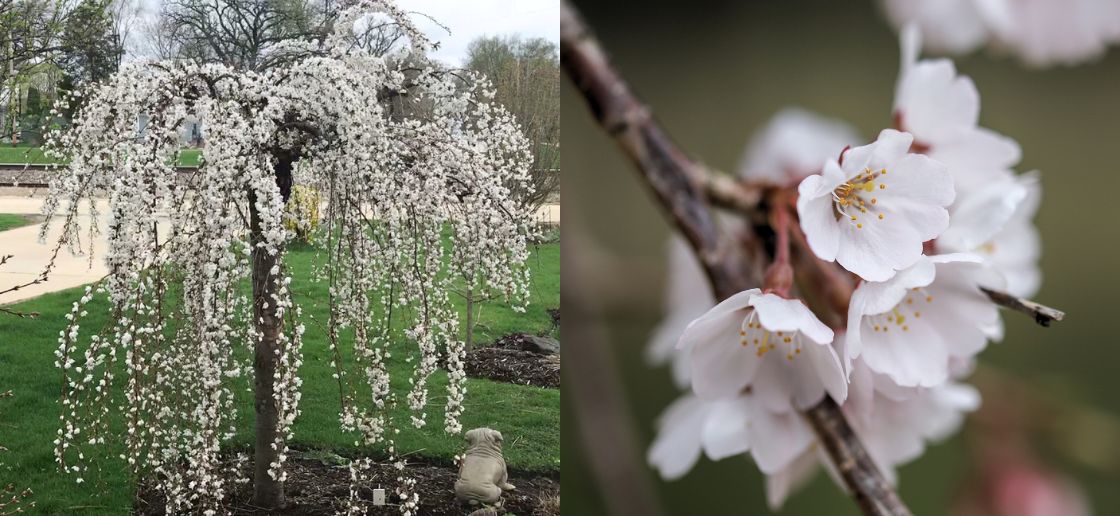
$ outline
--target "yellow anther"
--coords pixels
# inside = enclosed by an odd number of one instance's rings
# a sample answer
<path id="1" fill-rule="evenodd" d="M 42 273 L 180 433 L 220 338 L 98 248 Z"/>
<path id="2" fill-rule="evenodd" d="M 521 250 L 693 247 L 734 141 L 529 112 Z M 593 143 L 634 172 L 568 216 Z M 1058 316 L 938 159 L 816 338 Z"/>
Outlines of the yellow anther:
<path id="1" fill-rule="evenodd" d="M 786 343 L 790 343 L 792 339 L 791 338 L 787 336 L 788 337 L 784 337 L 783 341 Z"/>
<path id="2" fill-rule="evenodd" d="M 878 213 L 878 217 L 881 221 L 882 220 L 885 218 L 884 214 L 880 213 L 879 215 Z"/>
<path id="3" fill-rule="evenodd" d="M 880 189 L 885 189 L 886 187 L 887 186 L 883 183 L 880 183 L 879 186 Z"/>
<path id="4" fill-rule="evenodd" d="M 926 298 L 927 303 L 928 302 L 932 302 L 933 298 L 933 296 L 932 295 L 928 295 Z"/>

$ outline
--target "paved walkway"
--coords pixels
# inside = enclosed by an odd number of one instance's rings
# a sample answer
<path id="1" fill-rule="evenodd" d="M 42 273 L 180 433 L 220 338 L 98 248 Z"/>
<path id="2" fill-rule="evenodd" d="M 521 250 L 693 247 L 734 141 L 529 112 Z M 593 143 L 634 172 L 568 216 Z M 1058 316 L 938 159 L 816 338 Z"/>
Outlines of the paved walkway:
<path id="1" fill-rule="evenodd" d="M 6 231 L 0 232 L 0 255 L 14 255 L 0 270 L 0 291 L 32 280 L 39 276 L 49 261 L 60 232 L 60 224 L 56 222 L 47 236 L 46 244 L 40 244 L 38 240 L 40 224 L 34 224 Z M 105 236 L 101 234 L 95 243 L 95 258 L 91 264 L 88 255 L 74 256 L 64 249 L 58 255 L 54 268 L 46 282 L 28 286 L 3 295 L 0 304 L 6 304 L 31 298 L 46 293 L 82 285 L 99 280 L 108 273 L 101 257 L 107 248 Z M 8 192 L 0 192 L 0 213 L 37 215 L 41 213 L 42 197 L 3 195 Z M 536 215 L 541 222 L 560 224 L 560 205 L 543 205 Z M 78 222 L 84 231 L 89 228 L 90 218 L 83 206 Z M 99 205 L 101 213 L 108 213 L 106 201 L 102 200 Z M 99 223 L 104 229 L 107 221 L 103 218 Z"/>
<path id="2" fill-rule="evenodd" d="M 0 232 L 0 255 L 13 255 L 0 269 L 0 291 L 33 280 L 40 275 L 50 259 L 56 242 L 61 232 L 60 224 L 54 223 L 44 245 L 38 242 L 40 223 Z M 0 304 L 6 304 L 34 297 L 46 293 L 69 288 L 93 282 L 105 276 L 107 271 L 100 256 L 95 256 L 92 265 L 88 255 L 75 256 L 64 249 L 58 255 L 55 265 L 46 282 L 28 286 L 3 295 Z M 42 198 L 0 196 L 0 213 L 10 213 L 36 215 L 41 213 Z M 99 255 L 106 250 L 107 242 L 102 234 L 95 243 L 95 253 Z M 83 230 L 88 229 L 90 222 L 90 215 L 80 215 L 78 222 Z M 102 213 L 107 213 L 107 203 L 102 207 Z M 100 220 L 100 224 L 103 229 L 107 220 Z"/>

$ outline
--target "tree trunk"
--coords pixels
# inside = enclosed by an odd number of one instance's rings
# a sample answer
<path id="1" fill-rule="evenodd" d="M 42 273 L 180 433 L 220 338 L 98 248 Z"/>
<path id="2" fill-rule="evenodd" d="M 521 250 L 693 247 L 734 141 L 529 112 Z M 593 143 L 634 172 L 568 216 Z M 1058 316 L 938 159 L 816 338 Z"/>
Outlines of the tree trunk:
<path id="1" fill-rule="evenodd" d="M 465 338 L 465 348 L 468 352 L 473 349 L 474 312 L 474 302 L 473 289 L 468 289 L 466 297 L 466 310 L 467 314 Z"/>
<path id="2" fill-rule="evenodd" d="M 280 450 L 273 447 L 279 435 L 279 414 L 275 396 L 275 374 L 279 360 L 278 341 L 283 329 L 283 319 L 277 315 L 277 306 L 273 297 L 276 291 L 277 276 L 271 273 L 283 254 L 280 248 L 273 256 L 257 245 L 263 240 L 260 217 L 256 207 L 255 195 L 250 192 L 249 203 L 252 245 L 251 268 L 254 320 L 260 339 L 255 345 L 254 364 L 255 385 L 254 394 L 255 399 L 254 488 L 253 502 L 255 506 L 266 509 L 280 509 L 285 503 L 283 482 L 269 476 L 270 465 L 278 461 Z M 276 175 L 282 198 L 286 202 L 290 196 L 292 163 L 296 160 L 294 156 L 277 156 Z"/>
<path id="3" fill-rule="evenodd" d="M 255 346 L 254 368 L 255 378 L 255 438 L 254 451 L 255 463 L 253 504 L 261 508 L 278 509 L 284 505 L 283 482 L 272 478 L 268 472 L 271 464 L 278 460 L 279 451 L 273 447 L 278 435 L 279 414 L 274 394 L 275 390 L 274 379 L 278 361 L 277 348 L 283 322 L 277 315 L 275 302 L 272 297 L 276 290 L 276 276 L 269 273 L 279 260 L 279 253 L 270 256 L 263 248 L 255 246 L 262 240 L 259 215 L 255 207 L 255 199 L 250 199 L 252 254 L 252 287 L 254 303 L 254 321 L 260 337 Z"/>

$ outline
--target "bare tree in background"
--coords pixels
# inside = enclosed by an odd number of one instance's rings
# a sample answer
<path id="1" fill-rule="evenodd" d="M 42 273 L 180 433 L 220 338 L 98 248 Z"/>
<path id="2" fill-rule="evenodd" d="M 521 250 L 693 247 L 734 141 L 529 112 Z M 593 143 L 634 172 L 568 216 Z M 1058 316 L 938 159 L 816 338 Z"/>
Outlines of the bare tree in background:
<path id="1" fill-rule="evenodd" d="M 217 62 L 233 68 L 245 70 L 265 70 L 277 64 L 269 55 L 269 49 L 283 41 L 323 34 L 323 21 L 333 17 L 333 8 L 318 9 L 306 0 L 171 0 L 164 5 L 159 21 L 149 27 L 151 45 L 161 57 L 189 59 L 198 62 Z"/>
<path id="2" fill-rule="evenodd" d="M 556 44 L 542 38 L 524 40 L 517 38 L 488 37 L 474 40 L 468 48 L 467 69 L 485 74 L 493 84 L 496 94 L 495 100 L 505 106 L 517 119 L 533 146 L 532 191 L 523 190 L 514 194 L 525 205 L 535 209 L 559 193 L 559 139 L 560 133 L 559 68 L 559 54 Z"/>

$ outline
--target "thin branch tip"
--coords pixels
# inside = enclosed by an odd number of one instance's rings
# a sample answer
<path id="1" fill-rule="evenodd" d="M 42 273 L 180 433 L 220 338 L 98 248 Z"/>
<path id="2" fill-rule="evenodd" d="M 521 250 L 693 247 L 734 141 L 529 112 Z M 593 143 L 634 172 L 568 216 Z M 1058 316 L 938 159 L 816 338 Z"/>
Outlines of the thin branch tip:
<path id="1" fill-rule="evenodd" d="M 1008 293 L 983 287 L 979 289 L 986 294 L 995 304 L 1032 316 L 1036 323 L 1044 327 L 1050 327 L 1053 322 L 1061 322 L 1065 316 L 1065 312 L 1033 301 L 1017 297 Z"/>

